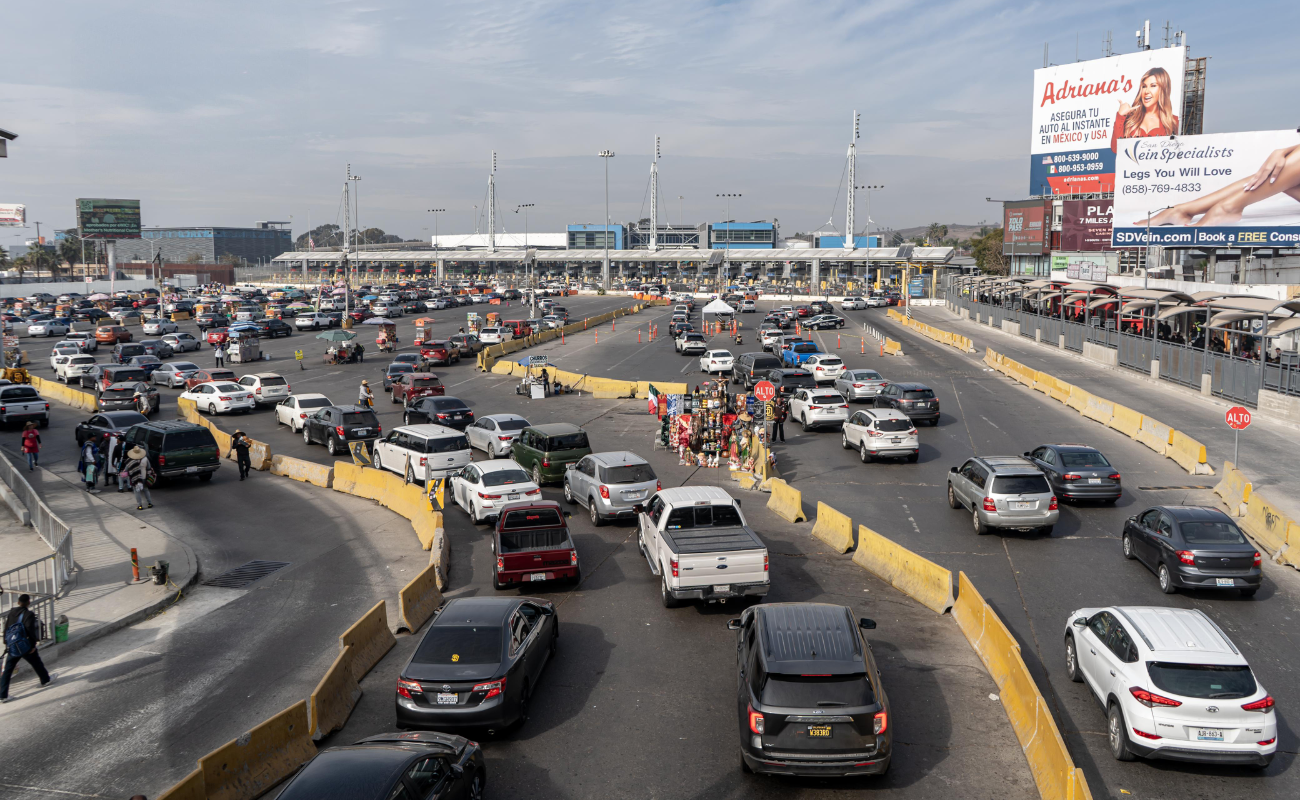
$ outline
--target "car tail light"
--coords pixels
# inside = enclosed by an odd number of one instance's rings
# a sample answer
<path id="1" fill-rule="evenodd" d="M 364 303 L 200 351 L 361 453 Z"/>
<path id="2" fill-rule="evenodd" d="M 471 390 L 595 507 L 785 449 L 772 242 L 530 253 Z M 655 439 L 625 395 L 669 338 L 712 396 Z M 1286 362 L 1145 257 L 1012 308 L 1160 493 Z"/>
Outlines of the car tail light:
<path id="1" fill-rule="evenodd" d="M 670 565 L 672 577 L 677 578 L 679 577 L 679 561 L 676 559 L 670 559 Z"/>
<path id="2" fill-rule="evenodd" d="M 888 725 L 888 712 L 883 710 L 873 715 L 873 732 L 877 735 L 884 733 L 887 729 Z"/>
<path id="3" fill-rule="evenodd" d="M 984 497 L 982 503 L 983 510 L 995 512 L 997 511 L 995 501 L 990 497 Z"/>
<path id="4" fill-rule="evenodd" d="M 608 487 L 602 484 L 599 488 L 599 492 L 602 498 L 608 500 L 610 496 L 609 493 Z"/>
<path id="5" fill-rule="evenodd" d="M 478 496 L 482 499 L 486 499 L 491 500 L 499 499 L 503 496 L 499 494 L 486 494 L 482 492 L 477 492 Z"/>
<path id="6" fill-rule="evenodd" d="M 551 462 L 550 464 L 549 460 L 544 459 L 541 463 L 542 467 L 547 468 L 551 467 Z"/>
<path id="7" fill-rule="evenodd" d="M 764 560 L 763 564 L 765 573 L 769 571 L 769 556 L 765 552 L 764 556 Z"/>
<path id="8" fill-rule="evenodd" d="M 1182 705 L 1182 702 L 1173 699 L 1149 692 L 1138 687 L 1130 687 L 1129 691 L 1136 700 L 1148 707 L 1160 706 L 1177 707 Z"/>
<path id="9" fill-rule="evenodd" d="M 376 432 L 378 433 L 382 432 L 382 425 L 376 425 Z"/>
<path id="10" fill-rule="evenodd" d="M 918 435 L 918 433 L 917 429 L 913 428 L 912 428 L 907 431 L 907 435 Z"/>
<path id="11" fill-rule="evenodd" d="M 300 419 L 305 419 L 308 415 L 304 412 L 299 414 Z"/>
<path id="12" fill-rule="evenodd" d="M 869 428 L 866 432 L 869 436 L 876 437 L 884 436 L 882 432 L 870 429 Z"/>
<path id="13" fill-rule="evenodd" d="M 1272 745 L 1276 740 L 1276 736 L 1267 740 L 1258 741 L 1257 744 L 1260 745 Z"/>
<path id="14" fill-rule="evenodd" d="M 765 721 L 762 713 L 754 711 L 751 704 L 748 708 L 749 726 L 752 733 L 762 735 L 765 731 Z"/>
<path id="15" fill-rule="evenodd" d="M 1134 733 L 1141 737 L 1151 740 L 1157 740 L 1163 738 L 1158 735 L 1145 732 L 1135 727 L 1132 729 Z"/>
<path id="16" fill-rule="evenodd" d="M 854 387 L 852 388 L 858 388 L 856 389 L 865 388 L 865 384 L 855 383 L 851 385 Z"/>
<path id="17" fill-rule="evenodd" d="M 1265 698 L 1246 704 L 1241 705 L 1243 710 L 1252 711 L 1257 711 L 1266 713 L 1275 708 L 1275 700 L 1270 696 L 1266 696 Z"/>
<path id="18" fill-rule="evenodd" d="M 661 481 L 656 480 L 656 491 L 662 491 L 662 486 Z"/>
<path id="19" fill-rule="evenodd" d="M 1255 552 L 1253 558 L 1253 567 L 1261 567 L 1261 555 L 1259 552 Z"/>
<path id="20" fill-rule="evenodd" d="M 158 457 L 158 462 L 159 466 L 166 466 L 166 460 L 164 455 L 160 454 Z"/>
<path id="21" fill-rule="evenodd" d="M 1109 475 L 1109 479 L 1117 482 L 1121 480 L 1121 475 L 1118 473 L 1114 473 Z"/>
<path id="22" fill-rule="evenodd" d="M 427 466 L 427 457 L 421 457 L 419 461 L 419 466 L 423 467 Z"/>
<path id="23" fill-rule="evenodd" d="M 572 566 L 576 566 L 578 563 L 578 559 L 577 555 L 576 550 L 571 551 L 570 564 Z"/>
<path id="24" fill-rule="evenodd" d="M 496 568 L 498 572 L 504 571 L 504 560 L 503 556 L 498 556 L 496 560 Z"/>
<path id="25" fill-rule="evenodd" d="M 417 682 L 399 678 L 397 681 L 397 690 L 398 694 L 408 699 L 412 699 L 411 692 L 419 693 L 423 692 L 421 684 Z"/>
<path id="26" fill-rule="evenodd" d="M 511 441 L 512 437 L 510 436 L 498 436 L 498 440 L 503 442 L 507 441 Z"/>
<path id="27" fill-rule="evenodd" d="M 540 488 L 530 490 L 525 493 L 526 496 L 532 496 L 541 494 Z"/>
<path id="28" fill-rule="evenodd" d="M 341 438 L 345 438 L 345 431 L 343 426 L 336 426 L 335 429 L 337 436 Z"/>
<path id="29" fill-rule="evenodd" d="M 1193 566 L 1195 565 L 1195 559 L 1194 555 L 1191 551 L 1183 550 L 1176 551 L 1176 553 L 1181 563 Z"/>
<path id="30" fill-rule="evenodd" d="M 1051 511 L 1059 509 L 1058 500 L 1054 495 L 1050 500 L 1048 510 Z"/>
<path id="31" fill-rule="evenodd" d="M 472 690 L 474 692 L 486 692 L 482 699 L 486 700 L 504 693 L 506 682 L 506 677 L 499 680 L 475 685 Z"/>
<path id="32" fill-rule="evenodd" d="M 1066 481 L 1076 481 L 1081 480 L 1082 476 L 1078 474 L 1069 473 L 1062 476 L 1062 479 Z"/>
<path id="33" fill-rule="evenodd" d="M 262 393 L 262 389 L 260 386 L 255 389 L 255 393 L 260 394 Z"/>

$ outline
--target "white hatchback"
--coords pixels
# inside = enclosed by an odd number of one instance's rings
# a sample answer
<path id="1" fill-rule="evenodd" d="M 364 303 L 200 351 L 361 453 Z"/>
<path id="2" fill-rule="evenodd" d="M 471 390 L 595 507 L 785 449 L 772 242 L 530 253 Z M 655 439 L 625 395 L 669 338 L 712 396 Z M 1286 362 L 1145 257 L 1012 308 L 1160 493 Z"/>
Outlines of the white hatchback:
<path id="1" fill-rule="evenodd" d="M 485 344 L 500 344 L 513 338 L 513 330 L 507 327 L 486 327 L 481 329 L 478 335 L 479 340 Z"/>
<path id="2" fill-rule="evenodd" d="M 244 387 L 232 382 L 209 382 L 201 383 L 181 394 L 180 398 L 194 401 L 199 411 L 213 415 L 238 411 L 248 412 L 255 408 L 254 395 Z"/>
<path id="3" fill-rule="evenodd" d="M 805 432 L 817 427 L 829 427 L 840 428 L 848 416 L 848 404 L 844 397 L 837 392 L 825 389 L 799 389 L 790 400 L 790 417 L 792 421 L 799 421 Z"/>
<path id="4" fill-rule="evenodd" d="M 855 412 L 843 425 L 842 445 L 844 449 L 858 450 L 862 462 L 867 463 L 874 458 L 905 458 L 914 463 L 919 460 L 919 433 L 909 418 L 902 412 L 895 409 L 868 409 Z"/>
<path id="5" fill-rule="evenodd" d="M 725 350 L 711 350 L 704 353 L 699 360 L 700 370 L 706 374 L 719 373 L 728 373 L 732 370 L 734 358 L 730 351 Z"/>
<path id="6" fill-rule="evenodd" d="M 839 378 L 844 372 L 844 363 L 840 357 L 832 354 L 816 354 L 808 357 L 801 366 L 813 375 L 815 380 L 819 383 L 827 383 L 832 382 Z"/>
<path id="7" fill-rule="evenodd" d="M 308 393 L 286 397 L 275 407 L 274 414 L 277 424 L 285 425 L 295 432 L 300 432 L 307 416 L 319 409 L 329 407 L 333 405 L 329 398 L 323 394 L 317 393 Z"/>
<path id="8" fill-rule="evenodd" d="M 257 404 L 264 404 L 277 403 L 290 395 L 291 388 L 286 379 L 278 374 L 268 372 L 248 374 L 240 378 L 238 383 L 252 393 Z"/>
<path id="9" fill-rule="evenodd" d="M 451 477 L 449 482 L 453 500 L 465 510 L 477 525 L 499 515 L 500 509 L 507 504 L 541 499 L 541 490 L 521 465 L 512 460 L 495 460 L 471 464 Z"/>

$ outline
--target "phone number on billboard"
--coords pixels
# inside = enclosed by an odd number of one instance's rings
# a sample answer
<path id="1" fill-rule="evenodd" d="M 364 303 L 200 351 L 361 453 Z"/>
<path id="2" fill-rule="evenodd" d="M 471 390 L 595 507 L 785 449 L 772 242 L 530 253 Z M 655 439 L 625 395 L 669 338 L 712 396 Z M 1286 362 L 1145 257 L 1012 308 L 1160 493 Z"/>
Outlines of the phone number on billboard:
<path id="1" fill-rule="evenodd" d="M 1058 174 L 1074 173 L 1084 173 L 1103 172 L 1105 168 L 1102 162 L 1090 162 L 1086 163 L 1070 164 L 1056 166 L 1056 170 Z"/>
<path id="2" fill-rule="evenodd" d="M 1095 152 L 1072 153 L 1054 156 L 1053 163 L 1084 161 L 1095 161 L 1101 158 L 1100 152 Z"/>
<path id="3" fill-rule="evenodd" d="M 1153 194 L 1177 192 L 1198 192 L 1202 191 L 1200 183 L 1186 183 L 1182 184 L 1142 184 L 1124 185 L 1122 194 Z"/>

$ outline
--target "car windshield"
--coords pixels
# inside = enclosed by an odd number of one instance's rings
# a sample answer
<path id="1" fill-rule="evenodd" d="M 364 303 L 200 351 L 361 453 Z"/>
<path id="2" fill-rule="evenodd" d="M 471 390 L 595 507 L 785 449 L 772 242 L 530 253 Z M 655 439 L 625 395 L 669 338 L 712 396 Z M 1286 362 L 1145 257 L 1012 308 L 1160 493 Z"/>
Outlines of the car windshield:
<path id="1" fill-rule="evenodd" d="M 875 426 L 876 430 L 884 432 L 903 432 L 912 429 L 912 424 L 909 420 L 901 419 L 881 419 L 877 421 Z"/>
<path id="2" fill-rule="evenodd" d="M 354 411 L 343 413 L 343 421 L 345 425 L 350 425 L 360 427 L 377 427 L 378 423 L 374 413 L 369 411 Z"/>
<path id="3" fill-rule="evenodd" d="M 906 390 L 903 394 L 903 399 L 910 400 L 924 400 L 933 399 L 935 396 L 932 390 L 928 389 L 921 390 Z"/>
<path id="4" fill-rule="evenodd" d="M 733 505 L 704 505 L 672 509 L 667 520 L 667 529 L 689 529 L 705 527 L 733 527 L 742 525 L 739 513 Z"/>
<path id="5" fill-rule="evenodd" d="M 216 448 L 216 441 L 212 434 L 206 430 L 198 429 L 172 432 L 167 435 L 165 442 L 165 448 L 169 450 L 192 449 L 204 447 Z"/>
<path id="6" fill-rule="evenodd" d="M 655 481 L 657 476 L 650 465 L 644 463 L 601 468 L 602 482 L 608 484 L 632 484 Z"/>
<path id="7" fill-rule="evenodd" d="M 437 437 L 426 440 L 425 453 L 447 453 L 468 450 L 469 448 L 467 437 L 461 435 L 457 436 L 451 436 Z"/>
<path id="8" fill-rule="evenodd" d="M 996 477 L 993 484 L 992 493 L 997 494 L 1046 494 L 1050 492 L 1046 479 L 1041 475 L 1028 475 L 1024 476 L 1002 476 Z"/>
<path id="9" fill-rule="evenodd" d="M 882 380 L 882 376 L 877 372 L 870 370 L 858 370 L 852 372 L 852 378 L 855 380 Z"/>
<path id="10" fill-rule="evenodd" d="M 838 395 L 827 395 L 815 395 L 812 399 L 813 404 L 818 405 L 839 405 L 844 404 L 844 399 Z"/>
<path id="11" fill-rule="evenodd" d="M 503 431 L 516 431 L 521 430 L 528 426 L 528 421 L 523 419 L 509 419 L 505 420 L 498 420 L 497 423 L 498 428 Z"/>
<path id="12" fill-rule="evenodd" d="M 144 370 L 140 369 L 124 369 L 112 371 L 108 373 L 115 382 L 136 381 L 143 381 L 148 379 L 148 376 Z"/>
<path id="13" fill-rule="evenodd" d="M 506 469 L 498 471 L 484 473 L 482 479 L 484 487 L 503 486 L 528 482 L 530 478 L 526 472 L 521 469 Z"/>
<path id="14" fill-rule="evenodd" d="M 1180 523 L 1179 527 L 1183 537 L 1188 544 L 1196 545 L 1205 544 L 1220 544 L 1243 545 L 1248 543 L 1235 524 L 1227 521 L 1199 521 L 1189 522 L 1185 521 Z"/>
<path id="15" fill-rule="evenodd" d="M 547 442 L 547 451 L 552 452 L 569 450 L 584 449 L 589 447 L 588 441 L 586 433 L 581 431 L 575 433 L 549 436 Z"/>
<path id="16" fill-rule="evenodd" d="M 1070 469 L 1105 468 L 1112 466 L 1101 453 L 1094 451 L 1077 451 L 1075 452 L 1060 452 L 1063 467 Z"/>
<path id="17" fill-rule="evenodd" d="M 1255 693 L 1257 686 L 1250 668 L 1244 665 L 1232 666 L 1186 664 L 1167 662 L 1148 662 L 1148 673 L 1154 685 L 1161 691 L 1180 696 L 1209 699 L 1229 699 L 1246 697 Z"/>
<path id="18" fill-rule="evenodd" d="M 435 626 L 423 640 L 412 658 L 412 663 L 433 664 L 499 664 L 501 659 L 503 637 L 501 627 L 464 626 Z"/>
<path id="19" fill-rule="evenodd" d="M 843 707 L 859 707 L 873 705 L 875 701 L 873 689 L 865 674 L 839 675 L 789 675 L 768 673 L 761 692 L 761 701 L 764 705 L 791 708 Z"/>

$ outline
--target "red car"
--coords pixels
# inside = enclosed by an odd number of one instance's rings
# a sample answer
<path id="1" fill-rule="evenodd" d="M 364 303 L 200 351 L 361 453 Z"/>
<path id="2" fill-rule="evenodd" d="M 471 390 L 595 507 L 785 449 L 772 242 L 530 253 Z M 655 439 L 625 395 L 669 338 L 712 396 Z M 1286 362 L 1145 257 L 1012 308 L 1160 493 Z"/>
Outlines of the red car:
<path id="1" fill-rule="evenodd" d="M 226 381 L 237 382 L 237 375 L 232 370 L 226 369 L 205 369 L 196 371 L 188 378 L 185 381 L 187 391 L 202 383 L 212 381 Z"/>
<path id="2" fill-rule="evenodd" d="M 412 372 L 401 375 L 392 382 L 391 393 L 391 402 L 395 404 L 402 403 L 409 405 L 419 398 L 427 396 L 445 396 L 445 387 L 435 373 L 421 372 Z"/>
<path id="3" fill-rule="evenodd" d="M 432 364 L 448 365 L 460 361 L 460 353 L 459 348 L 452 348 L 447 340 L 429 341 L 423 343 L 420 352 L 422 360 Z"/>
<path id="4" fill-rule="evenodd" d="M 808 317 L 810 314 L 810 310 L 809 306 L 805 305 L 800 305 L 795 307 L 795 311 L 798 317 Z"/>
<path id="5" fill-rule="evenodd" d="M 577 584 L 581 578 L 581 570 L 577 552 L 566 523 L 567 513 L 562 511 L 558 501 L 511 502 L 500 511 L 493 534 L 492 552 L 495 558 L 494 588 L 501 589 L 513 585 L 545 580 L 562 580 Z"/>
<path id="6" fill-rule="evenodd" d="M 355 310 L 348 312 L 348 316 L 355 322 L 362 322 L 366 319 L 371 317 L 373 315 L 367 310 Z"/>
<path id="7" fill-rule="evenodd" d="M 206 341 L 213 345 L 227 342 L 229 338 L 229 329 L 225 327 L 211 328 L 206 332 Z"/>

